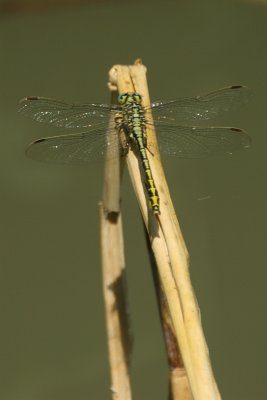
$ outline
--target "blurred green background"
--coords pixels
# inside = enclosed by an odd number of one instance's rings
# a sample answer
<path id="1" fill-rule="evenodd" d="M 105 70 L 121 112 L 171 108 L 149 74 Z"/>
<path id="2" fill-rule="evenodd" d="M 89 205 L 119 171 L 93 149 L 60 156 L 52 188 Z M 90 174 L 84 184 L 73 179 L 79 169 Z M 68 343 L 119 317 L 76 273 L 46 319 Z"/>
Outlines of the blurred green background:
<path id="1" fill-rule="evenodd" d="M 98 205 L 102 189 L 102 166 L 72 167 L 35 162 L 26 158 L 24 151 L 29 142 L 40 137 L 58 133 L 58 129 L 31 121 L 16 113 L 18 99 L 26 96 L 35 95 L 57 98 L 72 102 L 109 102 L 110 95 L 107 86 L 107 73 L 113 64 L 130 64 L 140 56 L 147 67 L 151 99 L 170 99 L 201 94 L 233 84 L 245 84 L 253 91 L 253 97 L 247 106 L 219 117 L 213 124 L 242 127 L 251 134 L 253 144 L 250 150 L 223 157 L 200 160 L 165 160 L 166 173 L 175 205 L 191 258 L 191 276 L 201 310 L 203 324 L 215 373 L 223 398 L 229 400 L 266 400 L 265 374 L 266 362 L 265 340 L 266 336 L 266 241 L 267 61 L 267 3 L 210 0 L 196 1 L 102 1 L 70 6 L 44 7 L 36 0 L 34 10 L 12 7 L 19 2 L 0 2 L 0 95 L 1 261 L 0 400 L 63 400 L 109 399 L 109 376 L 101 282 L 98 216 Z M 141 222 L 134 194 L 126 173 L 123 185 L 123 215 L 129 296 L 135 340 L 132 368 L 133 399 L 167 399 L 167 367 Z"/>

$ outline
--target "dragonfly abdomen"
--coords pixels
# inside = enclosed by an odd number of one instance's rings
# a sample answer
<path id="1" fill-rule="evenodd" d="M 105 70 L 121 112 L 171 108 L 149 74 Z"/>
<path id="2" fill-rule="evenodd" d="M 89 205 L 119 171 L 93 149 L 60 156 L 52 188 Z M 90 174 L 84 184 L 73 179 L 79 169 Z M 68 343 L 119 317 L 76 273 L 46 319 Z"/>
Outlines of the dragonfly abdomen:
<path id="1" fill-rule="evenodd" d="M 133 132 L 132 133 L 139 151 L 141 161 L 144 173 L 144 179 L 146 188 L 148 193 L 149 203 L 152 209 L 154 214 L 159 214 L 160 210 L 159 205 L 159 197 L 153 177 L 149 161 L 147 157 L 147 153 L 145 143 L 146 142 L 145 135 L 145 128 L 144 124 L 142 120 L 140 120 L 140 124 L 137 120 L 133 122 L 132 127 Z"/>

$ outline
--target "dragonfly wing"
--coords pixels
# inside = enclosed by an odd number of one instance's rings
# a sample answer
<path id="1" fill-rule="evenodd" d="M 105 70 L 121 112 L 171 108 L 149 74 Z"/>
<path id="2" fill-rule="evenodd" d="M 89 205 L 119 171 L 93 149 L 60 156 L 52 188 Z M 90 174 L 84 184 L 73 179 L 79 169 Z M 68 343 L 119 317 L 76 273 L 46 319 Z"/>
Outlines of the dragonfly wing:
<path id="1" fill-rule="evenodd" d="M 191 98 L 186 98 L 164 102 L 158 101 L 151 104 L 151 108 L 153 113 L 154 122 L 159 121 L 165 122 L 172 121 L 174 123 L 179 120 L 179 124 L 182 121 L 195 120 L 202 120 L 214 118 L 221 112 L 233 109 L 239 105 L 248 101 L 250 94 L 250 92 L 246 86 L 230 86 L 204 95 Z"/>
<path id="2" fill-rule="evenodd" d="M 105 156 L 108 149 L 108 157 L 113 158 L 122 154 L 122 150 L 119 146 L 118 137 L 118 133 L 113 128 L 107 129 L 105 125 L 100 128 L 93 129 L 89 131 L 75 134 L 55 136 L 39 139 L 30 144 L 26 151 L 27 156 L 35 160 L 46 161 L 54 163 L 77 164 L 85 164 L 89 162 L 95 161 Z"/>
<path id="3" fill-rule="evenodd" d="M 158 138 L 160 151 L 166 155 L 182 158 L 201 158 L 213 155 L 217 155 L 230 154 L 236 150 L 249 147 L 251 142 L 249 135 L 240 129 L 231 127 L 194 127 L 162 125 L 156 128 L 156 133 Z"/>
<path id="4" fill-rule="evenodd" d="M 62 101 L 40 97 L 27 97 L 19 101 L 19 107 L 18 111 L 38 122 L 48 123 L 59 127 L 74 128 L 90 127 L 97 124 L 109 121 L 111 114 L 114 114 L 120 110 L 119 106 L 100 104 L 69 104 Z"/>

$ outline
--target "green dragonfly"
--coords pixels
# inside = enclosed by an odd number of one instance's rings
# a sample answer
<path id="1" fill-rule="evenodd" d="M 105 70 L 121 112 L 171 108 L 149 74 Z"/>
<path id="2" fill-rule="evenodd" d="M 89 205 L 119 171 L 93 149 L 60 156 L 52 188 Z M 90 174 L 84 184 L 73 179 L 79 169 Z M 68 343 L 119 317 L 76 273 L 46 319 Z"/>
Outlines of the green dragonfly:
<path id="1" fill-rule="evenodd" d="M 175 100 L 154 102 L 148 107 L 143 107 L 141 94 L 135 93 L 123 93 L 119 96 L 117 105 L 95 104 L 69 104 L 62 101 L 40 97 L 27 97 L 20 101 L 19 112 L 35 120 L 64 128 L 85 128 L 84 132 L 56 136 L 39 139 L 30 144 L 26 152 L 29 157 L 34 159 L 59 163 L 76 164 L 84 164 L 106 155 L 109 157 L 118 156 L 118 141 L 114 141 L 116 148 L 112 148 L 113 141 L 108 139 L 114 135 L 118 136 L 119 132 L 123 129 L 126 139 L 126 145 L 119 141 L 119 154 L 124 157 L 128 150 L 135 148 L 139 154 L 144 172 L 144 181 L 147 189 L 149 202 L 154 214 L 159 214 L 160 210 L 158 193 L 147 156 L 147 149 L 153 153 L 147 133 L 147 126 L 155 126 L 159 145 L 160 153 L 181 158 L 197 158 L 211 155 L 230 154 L 236 150 L 250 147 L 250 138 L 247 133 L 238 128 L 230 127 L 201 127 L 182 125 L 188 121 L 206 120 L 216 117 L 221 111 L 227 111 L 248 100 L 249 92 L 245 86 L 231 86 L 200 96 Z M 114 120 L 114 125 L 110 126 L 110 120 Z M 153 121 L 149 115 L 152 110 Z"/>

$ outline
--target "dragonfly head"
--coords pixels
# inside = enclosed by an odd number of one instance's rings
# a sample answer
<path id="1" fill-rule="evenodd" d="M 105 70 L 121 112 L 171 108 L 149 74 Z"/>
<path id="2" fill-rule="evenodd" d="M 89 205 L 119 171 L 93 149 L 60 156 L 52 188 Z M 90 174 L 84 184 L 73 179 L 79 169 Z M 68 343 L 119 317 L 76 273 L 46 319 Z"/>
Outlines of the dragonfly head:
<path id="1" fill-rule="evenodd" d="M 142 99 L 141 95 L 135 92 L 127 92 L 119 95 L 118 100 L 119 104 L 122 105 L 133 103 L 141 104 Z"/>

